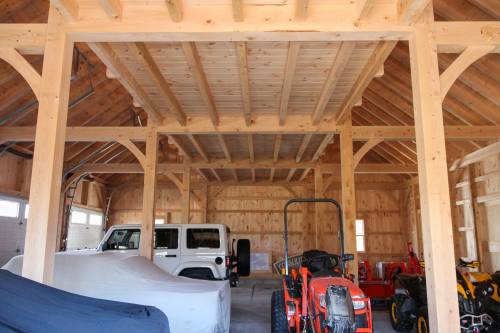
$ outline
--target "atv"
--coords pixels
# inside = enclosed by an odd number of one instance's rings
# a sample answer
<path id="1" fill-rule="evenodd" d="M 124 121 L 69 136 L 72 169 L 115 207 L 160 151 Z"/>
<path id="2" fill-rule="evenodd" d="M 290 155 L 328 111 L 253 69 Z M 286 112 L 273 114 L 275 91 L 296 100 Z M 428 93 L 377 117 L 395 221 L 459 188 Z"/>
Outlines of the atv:
<path id="1" fill-rule="evenodd" d="M 354 255 L 344 254 L 344 239 L 341 207 L 338 202 L 332 199 L 292 199 L 285 204 L 284 211 L 284 260 L 274 264 L 275 270 L 282 275 L 283 289 L 273 292 L 271 303 L 271 333 L 305 332 L 310 333 L 339 333 L 372 332 L 372 318 L 370 301 L 358 286 L 353 283 L 352 278 L 346 271 L 345 262 L 353 259 Z M 288 257 L 288 207 L 293 204 L 300 203 L 312 203 L 314 202 L 329 203 L 336 206 L 339 216 L 339 233 L 340 255 L 332 254 L 318 250 L 306 251 L 300 255 L 292 257 Z"/>
<path id="2" fill-rule="evenodd" d="M 461 333 L 470 333 L 491 332 L 500 333 L 495 327 L 495 323 L 491 314 L 489 314 L 486 308 L 486 300 L 492 299 L 493 293 L 499 289 L 494 289 L 492 280 L 483 279 L 481 283 L 474 283 L 472 278 L 473 274 L 485 274 L 483 273 L 470 273 L 464 268 L 478 268 L 478 262 L 468 262 L 461 259 L 456 270 Z M 410 332 L 416 323 L 418 333 L 428 333 L 429 329 L 426 288 L 426 281 L 424 275 L 402 273 L 395 276 L 396 293 L 391 300 L 390 311 L 391 324 L 396 331 L 403 332 Z M 490 304 L 490 310 L 493 312 L 499 309 Z"/>

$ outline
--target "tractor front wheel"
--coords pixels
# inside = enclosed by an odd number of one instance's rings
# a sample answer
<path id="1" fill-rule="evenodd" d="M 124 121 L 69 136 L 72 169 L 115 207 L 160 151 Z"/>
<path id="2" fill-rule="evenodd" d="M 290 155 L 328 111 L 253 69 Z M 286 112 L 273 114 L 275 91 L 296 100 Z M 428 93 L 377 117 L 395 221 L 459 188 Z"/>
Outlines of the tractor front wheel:
<path id="1" fill-rule="evenodd" d="M 413 327 L 413 320 L 407 316 L 402 312 L 402 307 L 404 303 L 409 297 L 403 294 L 395 294 L 391 300 L 390 309 L 390 319 L 392 326 L 396 331 L 401 332 L 410 332 Z"/>
<path id="2" fill-rule="evenodd" d="M 289 333 L 286 311 L 284 296 L 284 290 L 277 290 L 272 293 L 271 304 L 271 333 Z"/>

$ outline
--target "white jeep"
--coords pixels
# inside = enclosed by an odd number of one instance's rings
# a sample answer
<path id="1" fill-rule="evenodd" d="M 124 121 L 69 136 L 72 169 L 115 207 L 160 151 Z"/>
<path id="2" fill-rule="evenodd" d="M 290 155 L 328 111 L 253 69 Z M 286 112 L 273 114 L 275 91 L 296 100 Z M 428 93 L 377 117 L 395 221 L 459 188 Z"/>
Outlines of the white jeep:
<path id="1" fill-rule="evenodd" d="M 250 272 L 250 242 L 246 239 L 238 239 L 236 256 L 232 245 L 229 241 L 230 229 L 220 224 L 161 224 L 155 225 L 154 244 L 154 263 L 163 270 L 175 275 L 198 279 L 215 280 L 222 280 L 229 279 L 232 286 L 238 286 L 238 276 L 248 276 Z M 124 225 L 115 225 L 109 229 L 98 246 L 98 250 L 105 251 L 133 251 L 138 252 L 141 228 L 139 224 L 128 224 Z"/>

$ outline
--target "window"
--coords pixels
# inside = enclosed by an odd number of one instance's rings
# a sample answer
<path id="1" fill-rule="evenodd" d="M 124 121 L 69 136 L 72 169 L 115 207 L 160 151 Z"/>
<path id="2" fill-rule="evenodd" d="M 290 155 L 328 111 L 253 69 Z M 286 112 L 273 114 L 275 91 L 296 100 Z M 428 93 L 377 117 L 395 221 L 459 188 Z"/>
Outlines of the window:
<path id="1" fill-rule="evenodd" d="M 24 218 L 24 219 L 28 219 L 29 212 L 30 206 L 31 205 L 27 204 L 25 205 Z"/>
<path id="2" fill-rule="evenodd" d="M 165 224 L 165 220 L 162 218 L 156 218 L 155 220 L 155 224 Z"/>
<path id="3" fill-rule="evenodd" d="M 16 218 L 20 215 L 19 214 L 20 203 L 15 201 L 5 200 L 1 200 L 0 198 L 0 216 L 7 217 Z"/>
<path id="4" fill-rule="evenodd" d="M 89 224 L 92 225 L 97 226 L 101 226 L 102 224 L 102 215 L 100 214 L 90 213 L 89 216 Z"/>
<path id="5" fill-rule="evenodd" d="M 155 232 L 155 248 L 160 249 L 177 249 L 178 247 L 178 229 L 157 229 Z"/>
<path id="6" fill-rule="evenodd" d="M 85 212 L 73 210 L 72 209 L 70 223 L 79 224 L 86 224 L 87 222 L 87 215 Z"/>
<path id="7" fill-rule="evenodd" d="M 109 238 L 107 242 L 107 250 L 122 250 L 137 249 L 139 248 L 140 234 L 140 229 L 130 229 L 128 230 L 117 230 L 113 231 Z"/>
<path id="8" fill-rule="evenodd" d="M 187 230 L 187 249 L 206 248 L 220 248 L 220 243 L 219 230 L 215 229 L 194 228 Z"/>
<path id="9" fill-rule="evenodd" d="M 357 219 L 356 222 L 356 248 L 357 252 L 364 252 L 365 250 L 365 237 L 364 224 L 364 220 L 362 219 Z"/>

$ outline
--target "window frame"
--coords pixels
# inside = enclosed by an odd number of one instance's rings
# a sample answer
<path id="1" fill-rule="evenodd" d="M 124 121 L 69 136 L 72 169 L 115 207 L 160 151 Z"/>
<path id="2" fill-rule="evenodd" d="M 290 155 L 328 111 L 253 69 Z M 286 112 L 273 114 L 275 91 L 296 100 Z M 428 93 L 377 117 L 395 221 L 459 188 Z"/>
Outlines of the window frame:
<path id="1" fill-rule="evenodd" d="M 71 208 L 71 210 L 69 224 L 79 225 L 83 226 L 94 227 L 99 227 L 104 230 L 105 226 L 104 225 L 104 212 L 97 210 L 95 210 L 73 205 Z M 71 216 L 73 213 L 73 211 L 85 214 L 85 223 L 75 223 L 71 221 Z M 101 217 L 101 223 L 100 225 L 94 224 L 90 224 L 90 216 L 92 215 L 100 215 Z"/>
<path id="2" fill-rule="evenodd" d="M 361 253 L 365 253 L 366 251 L 366 231 L 365 218 L 363 217 L 357 217 L 355 221 L 355 230 L 356 248 L 356 252 Z M 358 233 L 358 221 L 362 221 L 362 231 Z M 358 250 L 359 246 L 358 239 L 359 236 L 362 241 L 362 250 Z"/>

